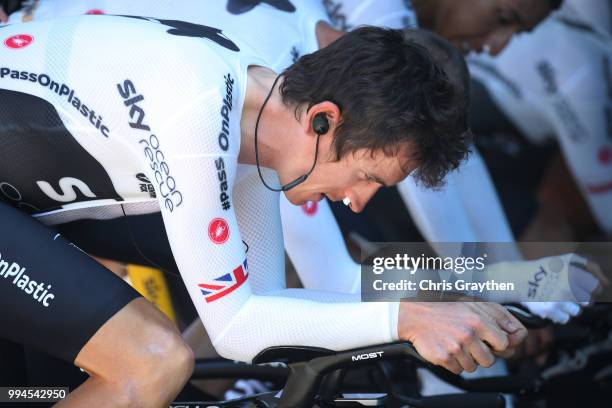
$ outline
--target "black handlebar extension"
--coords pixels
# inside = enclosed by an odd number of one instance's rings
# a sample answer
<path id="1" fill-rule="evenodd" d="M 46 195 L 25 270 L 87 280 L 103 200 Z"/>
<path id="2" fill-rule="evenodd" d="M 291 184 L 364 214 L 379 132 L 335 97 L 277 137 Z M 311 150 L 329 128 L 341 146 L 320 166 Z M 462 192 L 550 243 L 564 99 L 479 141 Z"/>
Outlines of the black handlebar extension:
<path id="1" fill-rule="evenodd" d="M 278 408 L 302 408 L 311 407 L 323 376 L 328 373 L 339 368 L 357 367 L 370 364 L 380 360 L 414 359 L 424 361 L 411 344 L 406 342 L 399 342 L 332 353 L 333 354 L 314 358 L 309 361 L 298 362 L 288 365 L 291 373 L 284 388 L 283 394 L 278 404 Z"/>

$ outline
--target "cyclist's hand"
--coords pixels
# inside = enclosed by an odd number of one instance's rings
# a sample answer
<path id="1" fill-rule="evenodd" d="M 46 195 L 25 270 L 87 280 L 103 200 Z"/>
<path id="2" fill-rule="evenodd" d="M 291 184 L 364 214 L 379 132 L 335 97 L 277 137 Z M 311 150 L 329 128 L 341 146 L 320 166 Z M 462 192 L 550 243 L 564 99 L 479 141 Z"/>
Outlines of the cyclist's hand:
<path id="1" fill-rule="evenodd" d="M 576 254 L 570 253 L 564 255 L 548 257 L 533 261 L 526 262 L 531 270 L 525 274 L 530 282 L 526 292 L 528 299 L 536 301 L 568 301 L 587 306 L 601 285 L 606 285 L 610 283 L 602 272 L 598 264 L 592 262 Z"/>
<path id="2" fill-rule="evenodd" d="M 479 302 L 446 303 L 428 302 L 402 302 L 400 306 L 398 332 L 400 339 L 410 341 L 416 349 L 427 361 L 445 368 L 457 374 L 465 370 L 472 373 L 478 366 L 490 367 L 495 361 L 494 355 L 509 357 L 526 336 L 527 331 L 520 322 L 499 304 Z"/>
<path id="3" fill-rule="evenodd" d="M 534 314 L 543 317 L 552 318 L 556 321 L 564 321 L 563 313 L 572 317 L 580 311 L 578 306 L 587 306 L 591 301 L 602 285 L 608 285 L 609 281 L 602 272 L 599 265 L 573 253 L 547 257 L 531 261 L 503 262 L 490 265 L 486 272 L 487 279 L 493 279 L 515 283 L 515 290 L 511 293 L 500 292 L 499 295 L 506 298 L 491 297 L 488 299 L 503 303 L 518 302 L 552 302 L 547 305 L 536 306 L 525 304 Z"/>
<path id="4" fill-rule="evenodd" d="M 0 5 L 0 23 L 6 23 L 8 21 L 8 17 L 6 13 L 2 7 Z"/>
<path id="5" fill-rule="evenodd" d="M 567 302 L 521 302 L 521 304 L 527 308 L 531 313 L 542 318 L 547 319 L 559 324 L 565 324 L 573 317 L 577 316 L 581 311 L 581 305 L 575 302 L 565 301 Z"/>

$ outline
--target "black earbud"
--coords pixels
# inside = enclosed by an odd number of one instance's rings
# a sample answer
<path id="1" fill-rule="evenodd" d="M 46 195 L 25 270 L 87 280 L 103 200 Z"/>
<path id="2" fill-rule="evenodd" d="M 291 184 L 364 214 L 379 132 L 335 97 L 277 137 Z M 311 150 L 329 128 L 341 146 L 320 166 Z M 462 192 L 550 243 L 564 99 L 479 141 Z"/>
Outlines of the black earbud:
<path id="1" fill-rule="evenodd" d="M 321 135 L 326 134 L 329 130 L 330 125 L 325 113 L 319 113 L 314 116 L 313 122 L 312 127 L 313 125 L 313 130 L 319 135 Z"/>

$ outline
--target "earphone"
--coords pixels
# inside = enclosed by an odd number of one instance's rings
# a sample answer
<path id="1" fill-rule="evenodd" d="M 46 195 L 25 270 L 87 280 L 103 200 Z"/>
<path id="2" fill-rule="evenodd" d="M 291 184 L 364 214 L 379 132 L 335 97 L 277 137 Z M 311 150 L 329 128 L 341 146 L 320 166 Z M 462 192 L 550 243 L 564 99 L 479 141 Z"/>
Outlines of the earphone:
<path id="1" fill-rule="evenodd" d="M 317 135 L 321 135 L 326 134 L 329 130 L 329 122 L 327 118 L 324 113 L 320 113 L 316 115 L 315 115 L 313 119 L 312 125 L 313 129 Z"/>
<path id="2" fill-rule="evenodd" d="M 284 185 L 279 189 L 269 186 L 265 181 L 262 175 L 259 162 L 258 145 L 258 128 L 261 116 L 266 105 L 271 96 L 276 84 L 280 78 L 280 74 L 275 80 L 267 96 L 264 101 L 257 117 L 254 134 L 255 144 L 255 154 L 257 170 L 260 178 L 265 187 L 272 191 L 279 192 L 284 192 L 289 190 L 304 182 L 312 172 L 316 166 L 318 155 L 318 149 L 320 136 L 326 134 L 329 130 L 330 125 L 328 120 L 324 113 L 319 113 L 315 115 L 312 121 L 312 127 L 317 136 L 315 148 L 315 155 L 313 165 L 307 173 Z"/>

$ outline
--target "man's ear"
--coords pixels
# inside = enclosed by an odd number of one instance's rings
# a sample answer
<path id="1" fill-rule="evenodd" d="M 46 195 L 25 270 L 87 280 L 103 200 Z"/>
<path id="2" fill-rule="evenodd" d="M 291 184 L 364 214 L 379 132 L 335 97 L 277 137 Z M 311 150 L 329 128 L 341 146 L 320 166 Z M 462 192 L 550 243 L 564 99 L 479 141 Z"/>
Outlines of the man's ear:
<path id="1" fill-rule="evenodd" d="M 302 124 L 304 132 L 310 136 L 315 136 L 317 135 L 313 127 L 313 121 L 315 116 L 319 114 L 323 114 L 329 122 L 329 130 L 328 134 L 333 134 L 333 132 L 337 126 L 340 120 L 341 114 L 339 107 L 335 103 L 328 101 L 324 101 L 312 106 L 306 113 Z"/>

